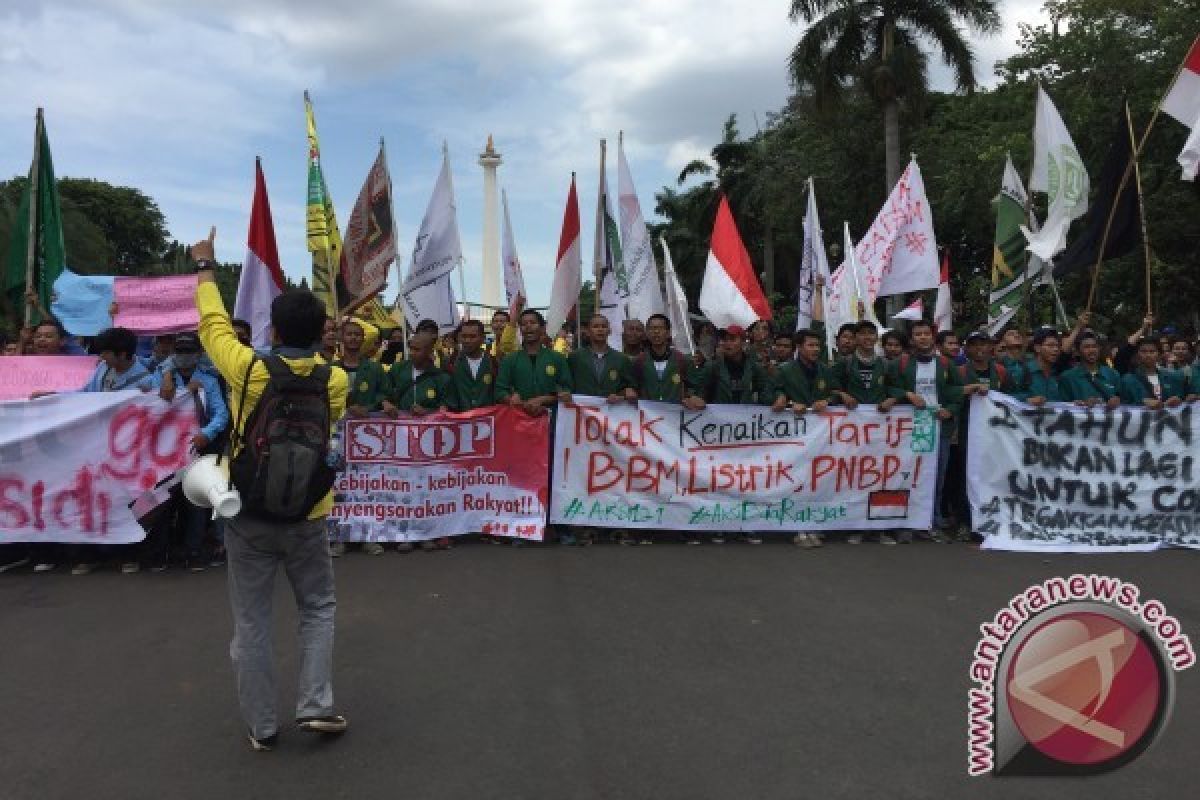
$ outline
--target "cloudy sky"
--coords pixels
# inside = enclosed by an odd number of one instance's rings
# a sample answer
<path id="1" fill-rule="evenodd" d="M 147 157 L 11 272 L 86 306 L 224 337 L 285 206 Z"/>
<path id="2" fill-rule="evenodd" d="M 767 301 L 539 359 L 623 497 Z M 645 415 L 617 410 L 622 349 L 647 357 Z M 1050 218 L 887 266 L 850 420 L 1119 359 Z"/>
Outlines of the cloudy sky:
<path id="1" fill-rule="evenodd" d="M 546 303 L 570 171 L 578 172 L 585 253 L 590 252 L 600 141 L 626 131 L 626 151 L 644 210 L 652 214 L 654 192 L 715 143 L 726 115 L 735 111 L 745 132 L 788 95 L 785 60 L 801 28 L 788 23 L 784 0 L 441 0 L 431 3 L 408 0 L 205 0 L 5 0 L 0 18 L 0 177 L 28 171 L 34 107 L 44 106 L 57 173 L 138 187 L 159 202 L 173 237 L 191 241 L 217 225 L 219 258 L 239 261 L 244 254 L 255 155 L 262 155 L 284 269 L 296 279 L 310 270 L 304 239 L 306 153 L 302 91 L 313 92 L 328 184 L 343 225 L 382 137 L 387 139 L 404 269 L 438 169 L 442 141 L 449 143 L 465 255 L 468 296 L 478 298 L 483 184 L 476 160 L 490 132 L 502 154 L 501 182 L 508 192 L 517 243 L 533 303 Z M 992 63 L 1014 51 L 1018 22 L 1038 20 L 1040 0 L 1001 0 L 1005 33 L 977 42 L 980 80 L 992 82 Z M 609 180 L 615 189 L 615 161 L 610 159 Z"/>

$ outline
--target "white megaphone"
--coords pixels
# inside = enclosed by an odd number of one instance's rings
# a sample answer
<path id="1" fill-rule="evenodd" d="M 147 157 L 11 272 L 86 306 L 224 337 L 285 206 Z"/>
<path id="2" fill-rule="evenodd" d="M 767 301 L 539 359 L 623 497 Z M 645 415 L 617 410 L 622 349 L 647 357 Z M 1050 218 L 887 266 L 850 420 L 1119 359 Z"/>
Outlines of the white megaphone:
<path id="1" fill-rule="evenodd" d="M 218 460 L 219 455 L 209 454 L 199 458 L 187 467 L 182 480 L 182 489 L 185 496 L 196 507 L 213 508 L 213 518 L 233 518 L 240 512 L 242 504 L 239 492 L 231 486 L 230 481 L 227 459 Z"/>

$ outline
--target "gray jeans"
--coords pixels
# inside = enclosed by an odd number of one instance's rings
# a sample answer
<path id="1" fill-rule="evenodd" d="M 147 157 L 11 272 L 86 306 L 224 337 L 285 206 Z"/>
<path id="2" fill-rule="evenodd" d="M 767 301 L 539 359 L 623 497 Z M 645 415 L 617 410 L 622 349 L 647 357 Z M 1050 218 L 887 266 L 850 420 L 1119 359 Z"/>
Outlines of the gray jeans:
<path id="1" fill-rule="evenodd" d="M 277 732 L 277 690 L 272 643 L 272 602 L 277 568 L 282 565 L 291 585 L 299 613 L 299 633 L 302 651 L 296 717 L 327 716 L 333 713 L 332 666 L 335 606 L 334 578 L 324 519 L 291 523 L 268 522 L 240 516 L 227 522 L 225 532 L 229 592 L 235 631 L 229 650 L 236 674 L 239 703 L 244 720 L 256 738 L 266 738 Z"/>

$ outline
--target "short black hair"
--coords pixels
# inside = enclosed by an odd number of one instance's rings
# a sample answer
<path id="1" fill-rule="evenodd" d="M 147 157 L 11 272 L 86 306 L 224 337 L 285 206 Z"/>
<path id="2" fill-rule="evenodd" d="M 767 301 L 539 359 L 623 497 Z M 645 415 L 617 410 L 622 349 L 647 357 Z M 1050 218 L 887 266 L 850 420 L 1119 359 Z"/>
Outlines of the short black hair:
<path id="1" fill-rule="evenodd" d="M 794 341 L 792 335 L 783 331 L 779 332 L 774 334 L 771 340 L 777 343 L 781 340 L 785 340 L 790 343 Z"/>
<path id="2" fill-rule="evenodd" d="M 440 330 L 438 323 L 431 319 L 423 319 L 418 322 L 414 332 L 429 332 L 434 334 L 435 336 L 439 334 Z"/>
<path id="3" fill-rule="evenodd" d="M 464 321 L 460 324 L 459 329 L 460 331 L 469 326 L 478 328 L 481 337 L 485 332 L 485 327 L 482 320 L 472 318 Z"/>
<path id="4" fill-rule="evenodd" d="M 599 311 L 595 311 L 588 317 L 587 322 L 588 327 L 597 317 L 603 318 L 607 323 L 608 319 L 607 316 L 603 313 Z"/>
<path id="5" fill-rule="evenodd" d="M 98 355 L 107 351 L 112 352 L 116 355 L 126 355 L 132 357 L 137 351 L 137 337 L 131 330 L 121 327 L 114 327 L 103 331 L 93 340 L 92 351 Z"/>
<path id="6" fill-rule="evenodd" d="M 231 319 L 231 326 L 236 329 L 240 328 L 248 332 L 252 332 L 252 326 L 248 321 L 238 318 Z"/>
<path id="7" fill-rule="evenodd" d="M 792 340 L 797 347 L 802 346 L 809 338 L 820 340 L 820 335 L 809 329 L 802 329 L 795 332 L 792 336 Z"/>
<path id="8" fill-rule="evenodd" d="M 858 322 L 855 326 L 855 332 L 869 331 L 877 334 L 878 332 L 876 325 L 869 320 L 864 319 Z"/>
<path id="9" fill-rule="evenodd" d="M 949 337 L 958 338 L 956 333 L 952 330 L 946 330 L 937 332 L 935 339 L 937 345 L 942 346 Z"/>
<path id="10" fill-rule="evenodd" d="M 908 341 L 903 332 L 896 330 L 889 330 L 883 334 L 881 341 L 885 346 L 889 340 L 894 340 L 905 350 L 908 346 Z"/>
<path id="11" fill-rule="evenodd" d="M 497 316 L 502 315 L 506 318 L 511 320 L 511 314 L 506 310 L 502 309 L 498 309 L 493 312 L 492 317 L 493 321 Z"/>
<path id="12" fill-rule="evenodd" d="M 34 332 L 43 327 L 48 326 L 54 327 L 61 338 L 66 338 L 68 335 L 63 325 L 57 318 L 47 316 L 37 323 L 33 328 Z"/>
<path id="13" fill-rule="evenodd" d="M 664 314 L 658 313 L 654 313 L 649 316 L 646 321 L 647 326 L 652 320 L 661 320 L 669 331 L 672 327 L 670 319 Z"/>
<path id="14" fill-rule="evenodd" d="M 910 334 L 914 333 L 919 328 L 928 328 L 932 332 L 934 332 L 934 326 L 929 320 L 921 319 L 913 322 L 911 325 L 909 330 Z"/>
<path id="15" fill-rule="evenodd" d="M 1088 340 L 1095 340 L 1099 346 L 1100 341 L 1100 337 L 1094 330 L 1086 329 L 1076 335 L 1074 342 L 1075 350 L 1079 351 L 1083 343 Z"/>
<path id="16" fill-rule="evenodd" d="M 856 333 L 858 328 L 858 323 L 852 322 L 847 322 L 839 327 L 836 338 L 840 338 L 843 334 L 848 332 L 852 334 Z"/>
<path id="17" fill-rule="evenodd" d="M 1156 337 L 1146 336 L 1138 339 L 1135 350 L 1139 350 L 1145 346 L 1153 346 L 1157 351 L 1159 345 Z"/>
<path id="18" fill-rule="evenodd" d="M 310 348 L 321 338 L 327 316 L 325 304 L 309 290 L 301 288 L 292 288 L 285 291 L 273 300 L 270 313 L 271 324 L 282 345 L 287 347 Z"/>
<path id="19" fill-rule="evenodd" d="M 546 321 L 543 315 L 538 311 L 534 309 L 525 309 L 520 315 L 520 319 L 524 319 L 526 317 L 531 315 L 537 319 L 539 326 L 546 327 Z"/>
<path id="20" fill-rule="evenodd" d="M 1036 346 L 1040 345 L 1050 338 L 1058 339 L 1061 343 L 1061 337 L 1057 330 L 1050 328 L 1041 328 L 1034 334 L 1032 343 Z M 1154 344 L 1157 348 L 1157 343 Z"/>

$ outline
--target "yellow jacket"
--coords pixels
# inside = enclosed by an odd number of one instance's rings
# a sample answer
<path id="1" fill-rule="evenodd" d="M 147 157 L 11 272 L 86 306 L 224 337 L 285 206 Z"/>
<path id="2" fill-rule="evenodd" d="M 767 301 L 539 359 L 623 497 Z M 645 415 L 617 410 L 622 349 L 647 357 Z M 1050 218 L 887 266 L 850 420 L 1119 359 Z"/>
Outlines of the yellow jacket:
<path id="1" fill-rule="evenodd" d="M 269 377 L 266 367 L 261 361 L 254 366 L 246 383 L 246 371 L 255 352 L 238 342 L 216 284 L 209 282 L 197 285 L 196 301 L 200 316 L 199 337 L 206 352 L 229 387 L 229 406 L 232 419 L 240 437 L 248 418 L 266 387 Z M 328 386 L 332 421 L 337 422 L 345 412 L 348 390 L 348 380 L 344 371 L 334 366 L 331 370 Z M 309 375 L 321 359 L 312 357 L 284 360 L 291 370 L 298 375 Z M 316 504 L 308 516 L 311 521 L 323 518 L 330 513 L 333 503 L 333 495 L 332 491 Z M 245 408 L 239 425 L 238 414 L 244 396 Z"/>
<path id="2" fill-rule="evenodd" d="M 499 340 L 492 342 L 490 354 L 498 361 L 503 359 L 503 357 L 520 349 L 517 333 L 517 329 L 514 324 L 510 323 L 504 327 Z"/>

